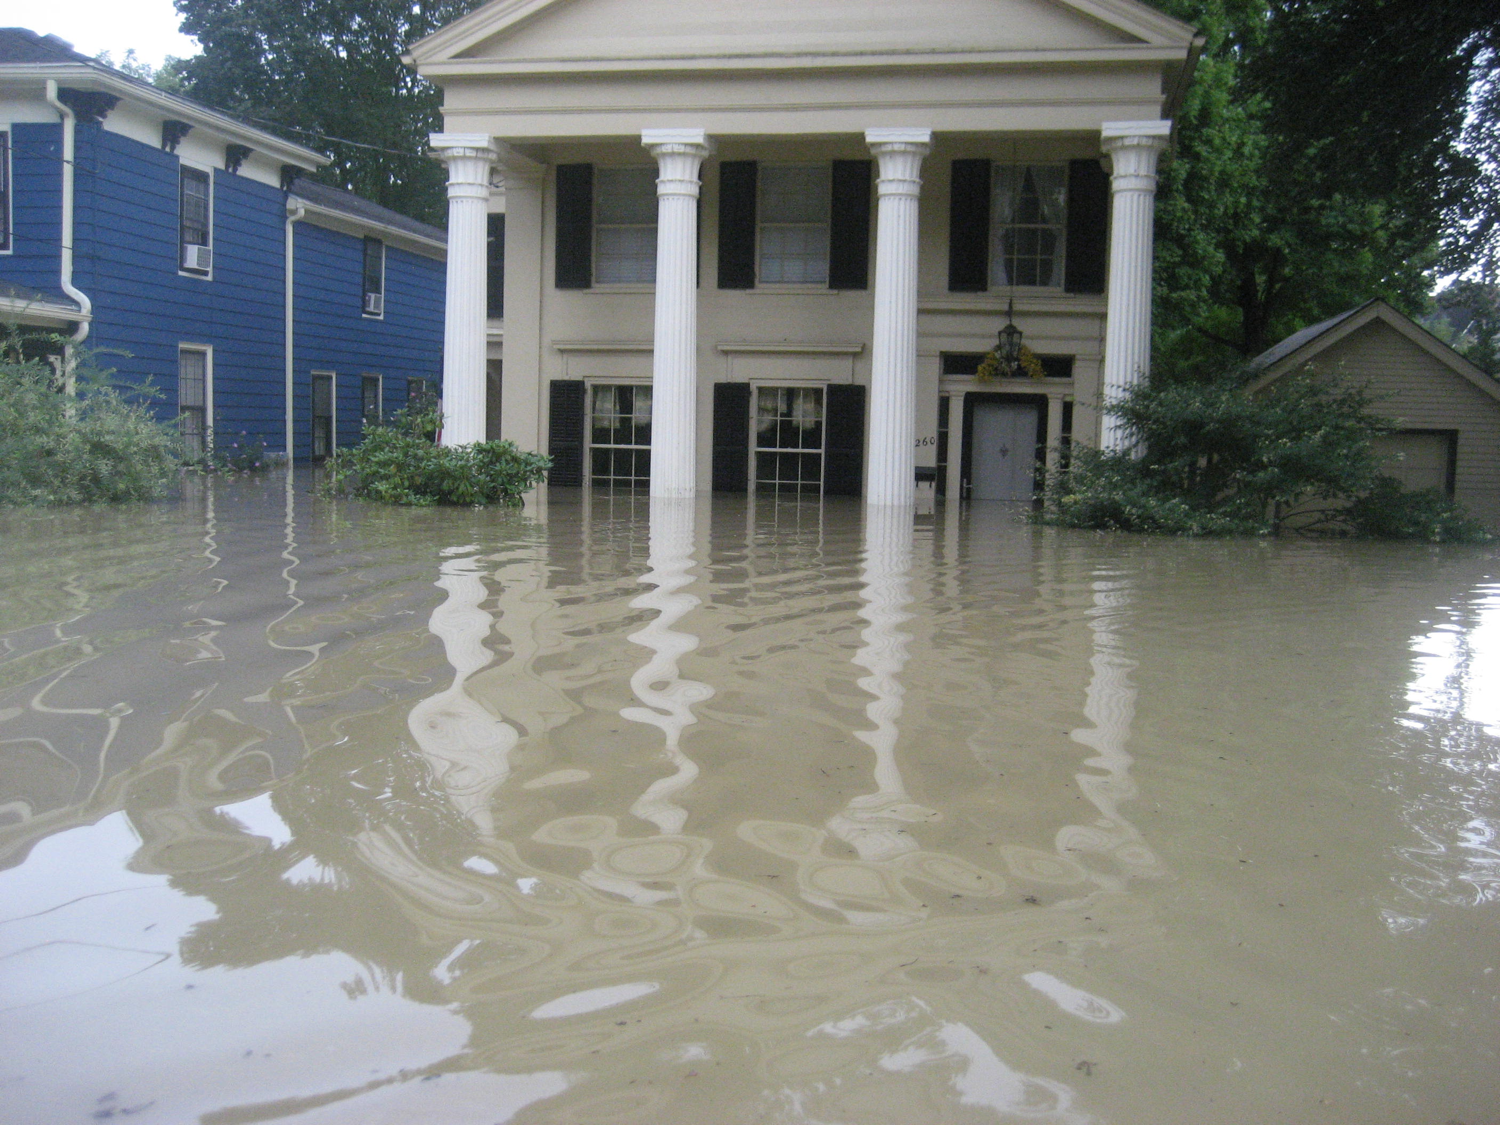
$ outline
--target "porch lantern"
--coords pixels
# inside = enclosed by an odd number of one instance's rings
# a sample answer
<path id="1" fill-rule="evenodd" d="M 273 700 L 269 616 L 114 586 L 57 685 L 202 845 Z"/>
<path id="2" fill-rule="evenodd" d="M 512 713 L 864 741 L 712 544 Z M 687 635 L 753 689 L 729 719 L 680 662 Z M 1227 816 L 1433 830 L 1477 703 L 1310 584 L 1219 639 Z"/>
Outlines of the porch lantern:
<path id="1" fill-rule="evenodd" d="M 1007 308 L 1007 325 L 998 332 L 996 352 L 1000 369 L 1000 374 L 1004 377 L 1015 377 L 1020 373 L 1022 365 L 1022 330 L 1016 327 L 1013 320 L 1013 299 Z"/>

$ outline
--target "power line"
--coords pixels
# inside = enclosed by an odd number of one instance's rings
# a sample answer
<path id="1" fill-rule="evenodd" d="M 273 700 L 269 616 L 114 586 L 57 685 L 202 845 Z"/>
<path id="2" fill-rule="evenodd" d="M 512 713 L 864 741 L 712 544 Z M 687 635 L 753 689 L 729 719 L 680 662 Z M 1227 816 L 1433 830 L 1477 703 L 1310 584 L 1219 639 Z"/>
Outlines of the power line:
<path id="1" fill-rule="evenodd" d="M 387 148 L 333 136 L 314 130 L 299 128 L 241 113 L 236 115 L 244 120 L 286 131 L 300 134 L 323 141 L 346 145 L 377 152 L 405 157 L 411 159 L 427 159 L 424 155 Z"/>

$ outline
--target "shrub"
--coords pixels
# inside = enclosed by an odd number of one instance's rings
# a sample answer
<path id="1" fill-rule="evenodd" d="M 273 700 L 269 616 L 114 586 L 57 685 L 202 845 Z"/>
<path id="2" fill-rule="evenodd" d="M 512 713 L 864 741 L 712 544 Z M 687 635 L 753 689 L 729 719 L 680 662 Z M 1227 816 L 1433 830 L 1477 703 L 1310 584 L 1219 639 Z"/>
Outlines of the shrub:
<path id="1" fill-rule="evenodd" d="M 483 442 L 447 448 L 433 443 L 441 420 L 433 408 L 398 411 L 389 424 L 373 427 L 355 449 L 339 451 L 328 463 L 328 490 L 388 503 L 409 505 L 518 503 L 524 493 L 543 479 L 551 459 L 539 454 L 524 452 L 509 441 Z"/>
<path id="2" fill-rule="evenodd" d="M 266 444 L 261 438 L 242 432 L 227 439 L 211 431 L 209 444 L 210 452 L 192 466 L 202 472 L 231 475 L 244 474 L 262 471 L 271 467 L 272 462 L 268 457 Z"/>
<path id="3" fill-rule="evenodd" d="M 74 373 L 75 395 L 65 394 L 50 361 L 31 358 L 14 332 L 0 348 L 0 504 L 52 505 L 150 500 L 161 496 L 170 486 L 180 454 L 180 442 L 175 427 L 157 421 L 147 404 L 159 394 L 149 385 L 131 388 L 128 398 L 108 382 L 109 373 L 80 363 Z"/>
<path id="4" fill-rule="evenodd" d="M 1381 476 L 1373 439 L 1391 427 L 1373 413 L 1367 392 L 1332 380 L 1286 379 L 1262 395 L 1248 396 L 1235 378 L 1203 382 L 1140 383 L 1111 408 L 1137 451 L 1103 451 L 1075 447 L 1070 468 L 1048 493 L 1041 520 L 1066 526 L 1187 535 L 1264 534 L 1280 531 L 1282 512 L 1312 505 L 1317 511 L 1299 518 L 1297 530 L 1307 534 L 1446 540 L 1484 536 L 1483 529 L 1443 496 L 1404 492 L 1394 479 Z"/>

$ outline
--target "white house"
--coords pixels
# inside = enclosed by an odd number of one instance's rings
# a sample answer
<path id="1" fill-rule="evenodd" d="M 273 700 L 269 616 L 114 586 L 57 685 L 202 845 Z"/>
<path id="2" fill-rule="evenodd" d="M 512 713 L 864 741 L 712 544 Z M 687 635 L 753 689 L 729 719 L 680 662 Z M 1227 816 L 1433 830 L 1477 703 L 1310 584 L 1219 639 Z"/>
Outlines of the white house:
<path id="1" fill-rule="evenodd" d="M 1110 445 L 1116 435 L 1097 407 L 1148 369 L 1155 168 L 1200 45 L 1192 29 L 1132 0 L 759 0 L 726 8 L 691 0 L 495 0 L 411 48 L 406 60 L 443 89 L 445 130 L 432 143 L 449 170 L 450 218 L 444 392 L 449 442 L 485 438 L 486 372 L 500 367 L 499 435 L 554 455 L 553 483 L 645 484 L 662 497 L 710 488 L 863 494 L 871 504 L 905 502 L 922 476 L 951 497 L 1028 498 L 1038 461 L 1069 440 Z M 974 373 L 1013 309 L 1033 371 L 979 382 Z M 504 321 L 486 318 L 486 241 L 504 212 Z"/>

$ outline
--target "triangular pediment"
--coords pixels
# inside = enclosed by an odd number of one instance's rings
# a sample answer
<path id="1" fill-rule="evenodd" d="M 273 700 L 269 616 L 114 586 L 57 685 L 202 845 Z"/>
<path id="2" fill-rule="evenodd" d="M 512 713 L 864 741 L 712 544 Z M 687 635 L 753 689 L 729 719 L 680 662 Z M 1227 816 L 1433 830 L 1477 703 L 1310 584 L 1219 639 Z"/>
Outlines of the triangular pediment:
<path id="1" fill-rule="evenodd" d="M 963 53 L 1062 52 L 1149 46 L 1185 46 L 1192 41 L 1193 30 L 1133 0 L 810 0 L 753 0 L 730 7 L 706 4 L 701 0 L 496 0 L 412 48 L 411 55 L 420 64 L 452 60 L 600 62 L 663 59 L 839 57 L 853 55 L 910 56 Z"/>

